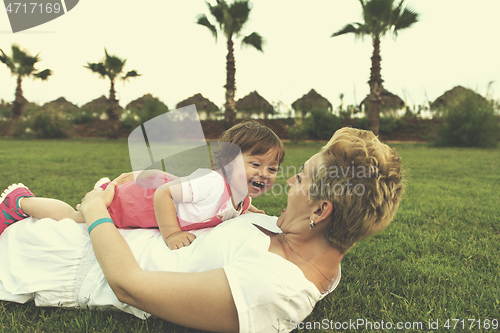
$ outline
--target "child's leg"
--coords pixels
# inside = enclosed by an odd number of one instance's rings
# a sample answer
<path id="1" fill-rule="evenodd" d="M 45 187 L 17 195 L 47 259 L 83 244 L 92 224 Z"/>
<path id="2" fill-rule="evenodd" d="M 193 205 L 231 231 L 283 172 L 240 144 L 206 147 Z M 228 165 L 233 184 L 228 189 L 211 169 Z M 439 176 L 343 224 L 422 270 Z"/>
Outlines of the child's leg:
<path id="1" fill-rule="evenodd" d="M 77 222 L 85 222 L 83 215 L 76 211 L 69 205 L 59 200 L 44 198 L 35 198 L 33 193 L 25 186 L 21 183 L 17 184 L 13 184 L 6 189 L 0 196 L 0 235 L 9 226 L 16 222 L 31 216 L 38 218 L 50 217 L 56 220 L 60 220 L 64 218 L 71 218 Z"/>
<path id="2" fill-rule="evenodd" d="M 22 211 L 26 214 L 34 217 L 39 219 L 46 218 L 51 218 L 55 220 L 60 220 L 65 218 L 69 218 L 73 219 L 77 222 L 85 222 L 83 215 L 74 209 L 68 204 L 62 201 L 56 199 L 32 197 L 27 197 L 20 200 L 20 204 Z"/>

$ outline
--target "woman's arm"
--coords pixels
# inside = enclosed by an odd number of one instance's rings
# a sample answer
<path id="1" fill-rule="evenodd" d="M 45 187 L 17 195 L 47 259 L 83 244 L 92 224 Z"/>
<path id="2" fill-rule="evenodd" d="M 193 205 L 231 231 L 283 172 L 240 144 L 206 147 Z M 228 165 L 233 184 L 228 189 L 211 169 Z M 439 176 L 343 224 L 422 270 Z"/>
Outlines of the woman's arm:
<path id="1" fill-rule="evenodd" d="M 90 235 L 94 252 L 107 281 L 119 300 L 150 313 L 158 317 L 183 326 L 199 329 L 222 332 L 238 332 L 238 316 L 227 278 L 222 268 L 211 271 L 196 273 L 154 272 L 142 270 L 134 257 L 130 248 L 113 224 L 109 223 L 102 223 L 93 229 Z M 109 185 L 105 192 L 100 189 L 88 193 L 79 208 L 85 217 L 88 227 L 95 220 L 109 216 L 106 208 L 113 199 L 114 185 Z"/>

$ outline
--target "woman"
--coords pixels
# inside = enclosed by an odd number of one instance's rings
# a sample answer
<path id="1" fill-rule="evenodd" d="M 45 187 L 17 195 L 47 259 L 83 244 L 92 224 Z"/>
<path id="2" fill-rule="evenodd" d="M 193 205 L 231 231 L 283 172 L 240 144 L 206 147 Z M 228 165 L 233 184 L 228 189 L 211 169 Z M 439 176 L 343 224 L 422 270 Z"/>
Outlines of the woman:
<path id="1" fill-rule="evenodd" d="M 300 173 L 288 179 L 288 206 L 278 219 L 259 214 L 249 214 L 223 223 L 212 230 L 199 235 L 190 247 L 171 252 L 162 243 L 160 233 L 150 230 L 118 230 L 106 220 L 109 216 L 106 208 L 113 196 L 113 186 L 88 193 L 79 208 L 88 223 L 92 246 L 99 265 L 92 265 L 92 258 L 80 251 L 88 242 L 88 236 L 70 220 L 60 221 L 57 230 L 67 230 L 44 242 L 44 235 L 37 235 L 39 222 L 21 221 L 6 230 L 0 239 L 0 256 L 0 299 L 22 302 L 35 298 L 36 305 L 49 306 L 114 307 L 141 317 L 149 313 L 174 323 L 194 328 L 220 332 L 250 332 L 289 331 L 312 311 L 315 303 L 335 288 L 340 278 L 340 263 L 344 254 L 357 242 L 382 230 L 390 223 L 398 207 L 403 189 L 400 158 L 393 150 L 379 142 L 371 132 L 345 128 L 336 132 L 323 150 L 306 161 Z M 48 230 L 49 219 L 42 228 Z"/>

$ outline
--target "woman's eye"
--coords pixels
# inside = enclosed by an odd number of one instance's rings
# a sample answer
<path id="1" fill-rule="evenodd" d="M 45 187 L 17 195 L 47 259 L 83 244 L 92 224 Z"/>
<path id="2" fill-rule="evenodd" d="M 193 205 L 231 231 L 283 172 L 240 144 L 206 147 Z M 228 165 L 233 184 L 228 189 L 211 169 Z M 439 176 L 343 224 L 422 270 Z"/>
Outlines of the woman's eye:
<path id="1" fill-rule="evenodd" d="M 301 182 L 301 178 L 299 174 L 298 175 L 297 173 L 296 178 L 299 184 Z"/>

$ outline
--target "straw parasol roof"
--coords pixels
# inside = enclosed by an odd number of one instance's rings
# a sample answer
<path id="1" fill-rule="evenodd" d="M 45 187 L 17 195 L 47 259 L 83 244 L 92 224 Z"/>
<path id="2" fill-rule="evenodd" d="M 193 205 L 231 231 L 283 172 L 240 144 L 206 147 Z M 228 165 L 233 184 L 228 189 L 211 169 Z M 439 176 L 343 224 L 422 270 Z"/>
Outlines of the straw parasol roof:
<path id="1" fill-rule="evenodd" d="M 265 99 L 255 91 L 253 91 L 244 97 L 238 100 L 235 106 L 237 111 L 242 111 L 246 113 L 258 113 L 263 112 L 266 114 L 272 114 L 274 111 L 274 107 Z"/>
<path id="2" fill-rule="evenodd" d="M 59 97 L 59 98 L 50 102 L 45 103 L 42 107 L 45 108 L 49 108 L 64 109 L 79 108 L 76 105 L 68 101 L 63 97 Z"/>
<path id="3" fill-rule="evenodd" d="M 385 108 L 399 109 L 400 108 L 404 107 L 405 103 L 400 97 L 388 91 L 384 88 L 381 93 L 382 103 L 381 101 L 381 106 Z M 360 104 L 361 105 L 369 106 L 369 95 L 367 95 Z"/>
<path id="4" fill-rule="evenodd" d="M 215 112 L 219 110 L 219 107 L 208 99 L 204 97 L 203 97 L 201 93 L 198 93 L 180 102 L 176 105 L 176 108 L 181 108 L 190 105 L 195 104 L 197 111 L 204 111 L 208 113 Z"/>
<path id="5" fill-rule="evenodd" d="M 309 111 L 315 108 L 329 109 L 333 108 L 332 107 L 331 103 L 325 98 L 319 94 L 312 88 L 307 94 L 292 103 L 292 108 L 296 111 Z"/>
<path id="6" fill-rule="evenodd" d="M 106 111 L 108 107 L 108 98 L 105 97 L 107 96 L 102 95 L 102 96 L 85 104 L 80 108 L 85 111 L 88 110 L 91 112 L 96 113 L 106 112 Z M 120 114 L 122 110 L 124 109 L 122 107 L 118 105 L 118 110 Z"/>
<path id="7" fill-rule="evenodd" d="M 45 103 L 42 107 L 42 109 L 46 112 L 48 111 L 57 113 L 62 114 L 72 114 L 77 113 L 80 111 L 79 107 L 72 103 L 68 101 L 63 97 L 61 97 L 57 99 L 50 102 Z"/>
<path id="8" fill-rule="evenodd" d="M 165 106 L 166 110 L 168 110 L 168 108 L 165 104 L 155 97 L 148 93 L 137 99 L 131 102 L 125 107 L 127 110 L 131 110 L 135 109 L 136 110 L 143 110 L 148 100 L 155 100 L 162 105 Z"/>
<path id="9" fill-rule="evenodd" d="M 431 108 L 437 108 L 441 107 L 458 102 L 462 99 L 468 94 L 470 94 L 477 97 L 487 103 L 487 100 L 482 96 L 470 89 L 465 88 L 461 86 L 456 86 L 439 97 L 431 104 Z"/>

